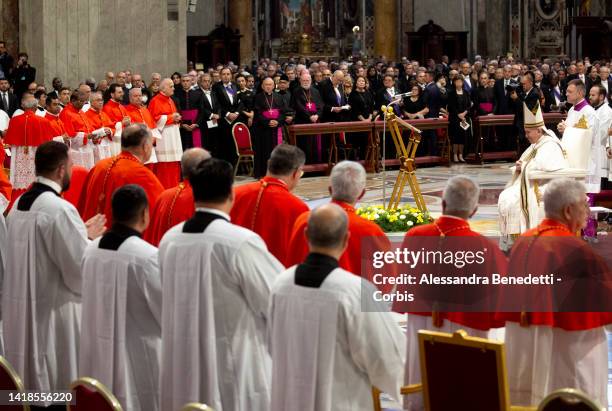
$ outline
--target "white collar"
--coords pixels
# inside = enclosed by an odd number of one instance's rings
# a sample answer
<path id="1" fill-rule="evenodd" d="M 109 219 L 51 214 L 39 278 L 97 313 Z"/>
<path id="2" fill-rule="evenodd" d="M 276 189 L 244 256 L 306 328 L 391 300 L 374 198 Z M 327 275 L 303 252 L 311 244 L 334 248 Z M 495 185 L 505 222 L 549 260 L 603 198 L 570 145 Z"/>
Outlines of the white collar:
<path id="1" fill-rule="evenodd" d="M 231 220 L 230 216 L 226 213 L 220 210 L 212 208 L 202 207 L 198 207 L 194 210 L 197 212 L 204 212 L 218 215 L 228 220 L 228 221 L 232 221 Z"/>
<path id="2" fill-rule="evenodd" d="M 42 184 L 43 184 L 51 188 L 58 194 L 62 193 L 62 189 L 60 185 L 54 181 L 45 177 L 41 176 L 37 176 L 36 178 L 36 182 Z"/>

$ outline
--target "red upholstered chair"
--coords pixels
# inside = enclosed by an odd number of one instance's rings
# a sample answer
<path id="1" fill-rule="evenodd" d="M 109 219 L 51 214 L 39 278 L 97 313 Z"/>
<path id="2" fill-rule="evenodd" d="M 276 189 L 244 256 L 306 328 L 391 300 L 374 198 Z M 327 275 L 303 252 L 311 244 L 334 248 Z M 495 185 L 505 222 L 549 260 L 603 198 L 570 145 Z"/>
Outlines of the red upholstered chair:
<path id="1" fill-rule="evenodd" d="M 478 411 L 537 411 L 535 406 L 510 406 L 505 359 L 504 343 L 475 337 L 469 337 L 465 331 L 460 330 L 452 334 L 422 330 L 418 334 L 422 383 L 403 387 L 401 391 L 403 396 L 419 392 L 423 393 L 425 409 L 429 411 L 465 410 Z"/>
<path id="2" fill-rule="evenodd" d="M 13 368 L 4 357 L 0 356 L 0 390 L 5 391 L 12 391 L 23 392 L 24 388 L 21 379 L 17 374 Z M 0 411 L 15 411 L 20 410 L 25 411 L 29 411 L 30 407 L 27 405 L 14 406 L 4 405 L 0 407 Z"/>
<path id="3" fill-rule="evenodd" d="M 189 403 L 184 406 L 181 410 L 182 411 L 214 411 L 213 409 L 209 407 L 204 404 L 193 402 L 195 403 Z"/>
<path id="4" fill-rule="evenodd" d="M 248 127 L 244 123 L 238 122 L 232 128 L 232 133 L 236 148 L 236 152 L 238 159 L 235 169 L 235 175 L 236 175 L 241 164 L 245 164 L 249 176 L 253 176 L 254 162 L 254 158 L 255 152 L 253 151 L 250 132 Z"/>
<path id="5" fill-rule="evenodd" d="M 71 384 L 70 389 L 74 394 L 74 398 L 73 405 L 68 405 L 68 411 L 123 411 L 121 406 L 116 397 L 112 394 L 108 388 L 98 381 L 92 378 L 85 377 L 77 380 Z"/>

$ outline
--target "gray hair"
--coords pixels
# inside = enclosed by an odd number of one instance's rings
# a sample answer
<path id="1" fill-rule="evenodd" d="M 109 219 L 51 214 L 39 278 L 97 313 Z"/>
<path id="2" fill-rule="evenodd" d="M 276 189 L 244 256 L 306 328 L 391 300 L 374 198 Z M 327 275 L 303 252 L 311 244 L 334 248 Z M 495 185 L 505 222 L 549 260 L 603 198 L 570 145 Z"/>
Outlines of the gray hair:
<path id="1" fill-rule="evenodd" d="M 311 212 L 306 230 L 309 246 L 319 248 L 332 249 L 340 247 L 346 235 L 348 228 L 348 218 L 346 212 L 340 206 L 330 203 L 319 207 Z"/>
<path id="2" fill-rule="evenodd" d="M 564 209 L 568 206 L 585 201 L 586 189 L 583 183 L 569 178 L 557 178 L 547 183 L 543 199 L 544 203 L 545 214 L 547 218 L 560 218 Z"/>
<path id="3" fill-rule="evenodd" d="M 477 207 L 480 191 L 478 183 L 471 178 L 465 175 L 458 175 L 449 179 L 443 193 L 443 201 L 445 201 L 446 207 L 446 212 L 450 214 L 454 212 L 463 213 L 470 213 Z"/>
<path id="4" fill-rule="evenodd" d="M 366 185 L 366 172 L 363 166 L 359 163 L 352 161 L 342 161 L 334 166 L 330 175 L 330 181 L 332 193 L 332 197 L 334 200 L 343 201 L 351 204 L 355 203 L 363 191 Z"/>

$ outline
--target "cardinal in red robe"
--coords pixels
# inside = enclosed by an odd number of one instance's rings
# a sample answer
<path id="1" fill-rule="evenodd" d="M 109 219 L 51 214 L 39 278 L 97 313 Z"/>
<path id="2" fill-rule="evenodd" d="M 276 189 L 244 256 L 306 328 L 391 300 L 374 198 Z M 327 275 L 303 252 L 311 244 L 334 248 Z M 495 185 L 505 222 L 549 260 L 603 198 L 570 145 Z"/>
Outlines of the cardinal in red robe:
<path id="1" fill-rule="evenodd" d="M 526 287 L 518 294 L 502 293 L 500 300 L 501 311 L 508 311 L 508 306 L 518 300 L 523 308 L 522 312 L 501 312 L 497 316 L 506 321 L 506 349 L 510 398 L 513 404 L 522 405 L 539 403 L 545 395 L 560 388 L 569 387 L 580 389 L 603 405 L 607 405 L 608 357 L 608 345 L 605 328 L 612 323 L 612 311 L 610 303 L 612 271 L 604 259 L 605 254 L 596 254 L 597 244 L 592 247 L 575 234 L 586 226 L 589 215 L 589 209 L 585 186 L 580 182 L 561 177 L 547 184 L 543 197 L 546 218 L 536 227 L 523 233 L 516 242 L 511 252 L 508 272 L 517 275 L 552 275 L 557 279 L 548 287 Z M 604 244 L 604 253 L 609 253 L 610 245 Z"/>
<path id="2" fill-rule="evenodd" d="M 59 103 L 59 99 L 52 93 L 47 99 L 45 105 L 45 113 L 44 118 L 48 119 L 53 132 L 53 139 L 59 139 L 63 142 L 68 136 L 64 127 L 63 123 L 59 117 L 59 114 L 61 110 L 61 107 Z"/>
<path id="3" fill-rule="evenodd" d="M 150 215 L 150 223 L 145 235 L 145 240 L 156 246 L 158 246 L 164 234 L 172 227 L 192 217 L 195 211 L 193 192 L 189 179 L 192 173 L 201 162 L 211 157 L 209 152 L 200 148 L 193 148 L 184 152 L 181 161 L 181 165 L 183 180 L 177 187 L 166 189 L 159 197 L 157 201 L 153 206 Z"/>
<path id="4" fill-rule="evenodd" d="M 69 189 L 63 192 L 62 191 L 62 197 L 76 207 L 74 208 L 78 208 L 80 198 L 82 194 L 84 185 L 89 172 L 86 168 L 79 166 L 73 165 L 72 170 Z"/>
<path id="5" fill-rule="evenodd" d="M 115 155 L 121 151 L 121 131 L 130 124 L 130 119 L 126 109 L 122 104 L 124 93 L 123 88 L 117 84 L 113 84 L 111 88 L 109 88 L 110 98 L 104 105 L 102 110 L 114 124 L 113 128 L 114 132 L 112 142 L 112 154 Z"/>
<path id="6" fill-rule="evenodd" d="M 365 260 L 362 255 L 362 242 L 366 239 L 377 242 L 370 246 L 381 251 L 388 251 L 391 247 L 390 241 L 378 225 L 357 215 L 354 208 L 355 203 L 365 195 L 366 172 L 362 165 L 356 162 L 344 161 L 335 166 L 332 170 L 330 178 L 330 190 L 332 197 L 332 202 L 343 208 L 348 215 L 348 229 L 350 234 L 347 248 L 339 260 L 339 267 L 357 275 L 366 277 L 366 271 L 361 269 Z M 294 225 L 291 235 L 286 259 L 283 263 L 288 267 L 302 263 L 308 254 L 309 250 L 305 232 L 310 212 L 306 212 L 299 216 Z M 392 285 L 382 284 L 378 287 L 385 293 L 391 290 Z"/>
<path id="7" fill-rule="evenodd" d="M 112 212 L 111 203 L 112 195 L 116 189 L 128 184 L 138 184 L 145 190 L 150 204 L 155 204 L 163 190 L 163 186 L 152 172 L 142 163 L 150 157 L 152 149 L 152 140 L 149 129 L 139 123 L 125 128 L 122 133 L 122 144 L 123 150 L 119 155 L 102 160 L 91 169 L 86 179 L 83 191 L 80 198 L 78 210 L 85 221 L 99 213 L 104 213 L 107 219 L 108 226 L 112 226 Z"/>
<path id="8" fill-rule="evenodd" d="M 3 167 L 0 167 L 0 194 L 4 199 L 0 203 L 0 213 L 4 213 L 4 212 L 8 207 L 11 202 L 12 194 L 12 186 L 5 172 Z M 0 150 L 0 164 L 3 164 L 6 155 L 4 150 Z"/>
<path id="9" fill-rule="evenodd" d="M 181 117 L 178 112 L 175 104 L 171 97 L 174 93 L 174 85 L 171 79 L 164 79 L 160 84 L 160 91 L 150 102 L 148 107 L 157 127 L 161 134 L 161 138 L 156 144 L 155 149 L 158 162 L 154 166 L 154 171 L 164 186 L 167 188 L 175 187 L 178 183 L 180 178 L 180 160 L 183 152 L 179 127 Z"/>
<path id="10" fill-rule="evenodd" d="M 67 134 L 70 139 L 70 155 L 74 164 L 85 167 L 87 169 L 91 169 L 95 163 L 93 140 L 96 137 L 92 134 L 94 129 L 82 109 L 87 100 L 86 93 L 75 91 L 71 95 L 69 104 L 60 112 L 59 117 L 63 124 Z"/>
<path id="11" fill-rule="evenodd" d="M 258 181 L 236 187 L 234 193 L 234 203 L 230 215 L 233 223 L 249 229 L 260 235 L 266 244 L 270 252 L 281 262 L 286 261 L 289 244 L 293 227 L 298 217 L 309 209 L 305 203 L 291 192 L 296 186 L 303 173 L 304 153 L 297 147 L 284 144 L 277 146 L 273 151 L 269 160 L 267 176 Z"/>
<path id="12" fill-rule="evenodd" d="M 94 158 L 96 162 L 113 155 L 112 150 L 113 135 L 115 134 L 115 125 L 110 119 L 106 113 L 102 110 L 103 106 L 103 98 L 102 93 L 98 92 L 91 93 L 91 107 L 85 114 L 86 118 L 93 129 L 92 133 L 94 146 Z"/>
<path id="13" fill-rule="evenodd" d="M 9 208 L 12 204 L 20 195 L 24 193 L 35 179 L 35 167 L 34 160 L 36 148 L 45 142 L 51 140 L 54 136 L 54 132 L 48 120 L 42 117 L 35 115 L 37 105 L 37 101 L 31 94 L 26 94 L 22 100 L 22 105 L 24 113 L 10 119 L 9 125 L 4 138 L 4 144 L 11 146 L 10 181 L 13 188 L 12 193 L 12 199 Z"/>
<path id="14" fill-rule="evenodd" d="M 143 96 L 141 88 L 132 88 L 129 92 L 129 98 L 130 104 L 124 107 L 130 119 L 131 123 L 138 123 L 145 124 L 150 130 L 152 134 L 154 148 L 157 144 L 157 143 L 162 137 L 150 112 L 143 102 Z M 145 165 L 154 172 L 158 161 L 154 150 L 150 159 Z"/>
<path id="15" fill-rule="evenodd" d="M 402 247 L 408 250 L 476 252 L 484 249 L 488 250 L 483 264 L 475 268 L 466 265 L 465 271 L 448 265 L 438 268 L 439 264 L 418 264 L 410 272 L 420 277 L 421 273 L 441 273 L 449 275 L 465 275 L 477 269 L 479 275 L 497 273 L 505 275 L 507 268 L 507 260 L 496 244 L 471 229 L 468 221 L 477 211 L 480 190 L 478 184 L 466 176 L 458 175 L 449 180 L 443 192 L 442 215 L 432 223 L 412 228 L 406 233 Z M 503 327 L 503 321 L 497 319 L 494 312 L 441 312 L 410 312 L 407 316 L 407 350 L 405 380 L 405 385 L 420 383 L 421 377 L 419 362 L 418 331 L 422 329 L 434 331 L 453 333 L 459 329 L 467 331 L 468 335 L 483 338 L 496 338 L 496 333 L 491 329 Z M 486 296 L 489 304 L 482 304 L 494 308 L 494 300 L 484 286 L 476 289 L 473 294 L 464 286 L 452 287 L 452 297 L 461 299 L 463 303 L 483 301 Z M 422 393 L 405 396 L 404 409 L 423 409 Z M 394 301 L 393 311 L 406 312 L 406 305 Z M 418 285 L 415 301 L 423 297 L 423 286 Z M 398 293 L 407 292 L 410 286 L 402 284 L 397 286 Z"/>

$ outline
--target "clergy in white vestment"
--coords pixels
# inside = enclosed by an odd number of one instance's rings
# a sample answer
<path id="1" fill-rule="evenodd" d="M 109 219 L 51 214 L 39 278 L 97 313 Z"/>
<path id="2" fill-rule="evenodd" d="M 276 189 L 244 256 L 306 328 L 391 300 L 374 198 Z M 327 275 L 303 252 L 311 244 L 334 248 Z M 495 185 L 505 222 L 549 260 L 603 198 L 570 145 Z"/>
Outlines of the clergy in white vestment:
<path id="1" fill-rule="evenodd" d="M 229 213 L 233 204 L 233 168 L 228 162 L 213 158 L 202 161 L 189 180 L 193 189 L 196 211 L 192 218 L 170 229 L 161 240 L 159 248 L 160 267 L 162 278 L 162 356 L 160 389 L 162 410 L 178 410 L 186 403 L 196 401 L 205 403 L 217 411 L 266 411 L 270 410 L 271 363 L 266 344 L 267 307 L 273 281 L 285 267 L 269 252 L 260 236 L 249 230 L 231 223 Z"/>
<path id="2" fill-rule="evenodd" d="M 0 135 L 2 135 L 3 136 L 5 132 L 8 128 L 10 118 L 7 113 L 3 110 L 0 110 Z"/>
<path id="3" fill-rule="evenodd" d="M 272 411 L 298 410 L 303 411 L 329 411 L 336 410 L 369 411 L 373 409 L 372 386 L 399 400 L 404 371 L 405 335 L 392 315 L 383 304 L 365 310 L 362 304 L 362 295 L 371 296 L 377 290 L 373 284 L 362 278 L 340 268 L 338 261 L 348 245 L 348 218 L 345 211 L 336 204 L 326 204 L 311 212 L 306 230 L 310 251 L 304 262 L 288 269 L 274 283 L 269 311 L 269 348 L 272 358 Z"/>
<path id="4" fill-rule="evenodd" d="M 61 193 L 69 186 L 72 164 L 68 154 L 68 147 L 62 143 L 51 141 L 39 146 L 35 157 L 36 181 L 16 202 L 7 218 L 8 233 L 7 266 L 2 295 L 3 330 L 6 357 L 23 381 L 25 389 L 40 392 L 47 392 L 66 389 L 77 376 L 78 348 L 81 318 L 81 287 L 82 281 L 80 265 L 88 240 L 103 234 L 105 218 L 99 215 L 84 223 L 73 205 L 61 198 Z M 32 404 L 48 406 L 47 402 Z"/>
<path id="5" fill-rule="evenodd" d="M 610 283 L 610 270 L 588 244 L 574 234 L 586 225 L 588 210 L 584 183 L 567 178 L 558 178 L 550 182 L 544 195 L 546 218 L 539 226 L 525 233 L 516 243 L 510 258 L 509 272 L 547 273 L 553 267 L 557 267 L 556 272 L 564 277 L 564 282 L 578 278 L 591 280 L 588 288 L 584 288 L 577 281 L 573 283 L 577 293 L 590 300 L 581 305 L 594 312 L 573 312 L 576 306 L 569 306 L 567 311 L 551 312 L 498 313 L 500 317 L 506 319 L 506 359 L 510 400 L 513 405 L 538 405 L 547 394 L 562 388 L 578 388 L 604 406 L 608 406 L 608 345 L 605 327 L 612 323 L 612 313 L 599 309 L 604 299 L 594 287 L 605 290 L 605 285 Z M 558 271 L 560 266 L 565 268 L 570 278 Z"/>
<path id="6" fill-rule="evenodd" d="M 577 128 L 586 129 L 590 129 L 591 133 L 591 145 L 588 163 L 587 174 L 585 178 L 585 184 L 589 199 L 590 206 L 594 206 L 594 194 L 600 192 L 601 176 L 601 165 L 603 154 L 602 146 L 599 140 L 597 115 L 595 110 L 589 103 L 587 97 L 587 91 L 584 83 L 578 79 L 574 79 L 568 83 L 566 93 L 568 102 L 573 105 L 568 111 L 566 120 L 562 121 L 558 126 L 558 130 L 563 133 L 562 140 L 571 132 Z M 592 238 L 596 236 L 597 221 L 594 216 L 589 218 L 587 225 L 584 230 L 584 236 Z"/>
<path id="7" fill-rule="evenodd" d="M 139 411 L 156 411 L 160 409 L 158 405 L 159 373 L 159 361 L 161 353 L 161 284 L 158 261 L 158 249 L 142 239 L 142 234 L 149 224 L 149 207 L 146 193 L 140 186 L 131 184 L 117 188 L 112 197 L 113 225 L 102 237 L 92 242 L 86 249 L 82 264 L 83 285 L 82 290 L 82 324 L 79 360 L 79 375 L 92 377 L 100 381 L 114 393 L 124 410 Z"/>
<path id="8" fill-rule="evenodd" d="M 589 98 L 591 104 L 595 110 L 596 114 L 597 129 L 597 137 L 594 139 L 599 146 L 599 152 L 600 160 L 599 164 L 600 170 L 600 176 L 603 178 L 608 178 L 609 166 L 606 154 L 606 149 L 610 144 L 610 139 L 609 132 L 612 126 L 612 109 L 607 101 L 606 89 L 601 84 L 597 84 L 592 87 L 590 91 Z"/>
<path id="9" fill-rule="evenodd" d="M 536 227 L 544 217 L 544 205 L 542 200 L 547 180 L 531 180 L 530 174 L 536 172 L 549 172 L 561 170 L 569 167 L 566 154 L 560 141 L 553 132 L 545 127 L 542 112 L 538 103 L 532 112 L 524 103 L 524 125 L 526 137 L 531 144 L 523 153 L 513 168 L 513 174 L 510 181 L 498 198 L 498 206 L 500 217 L 501 245 L 502 249 L 508 249 L 512 243 L 512 239 L 531 228 Z"/>

